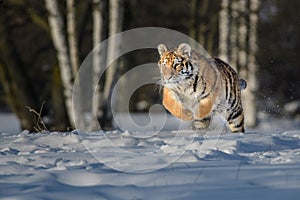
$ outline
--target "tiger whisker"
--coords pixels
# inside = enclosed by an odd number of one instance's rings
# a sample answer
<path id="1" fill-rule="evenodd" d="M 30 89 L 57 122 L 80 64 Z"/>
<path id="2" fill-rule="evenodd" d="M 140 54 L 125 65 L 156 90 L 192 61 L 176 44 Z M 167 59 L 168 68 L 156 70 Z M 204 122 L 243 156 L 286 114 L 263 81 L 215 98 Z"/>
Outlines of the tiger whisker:
<path id="1" fill-rule="evenodd" d="M 157 90 L 157 88 L 160 94 L 161 94 L 163 88 L 163 84 L 161 84 L 161 81 L 158 81 L 154 86 L 154 90 Z"/>
<path id="2" fill-rule="evenodd" d="M 163 86 L 164 84 L 165 83 L 161 80 L 160 80 L 156 82 L 156 85 L 159 85 Z"/>

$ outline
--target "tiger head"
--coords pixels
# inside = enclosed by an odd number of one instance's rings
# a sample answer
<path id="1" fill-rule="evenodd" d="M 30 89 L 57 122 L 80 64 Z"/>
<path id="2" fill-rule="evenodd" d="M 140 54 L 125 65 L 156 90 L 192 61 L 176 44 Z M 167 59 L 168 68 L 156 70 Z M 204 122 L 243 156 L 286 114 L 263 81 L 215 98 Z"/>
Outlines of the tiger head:
<path id="1" fill-rule="evenodd" d="M 162 81 L 162 84 L 171 86 L 175 84 L 181 83 L 185 80 L 189 80 L 193 75 L 193 67 L 190 61 L 189 60 L 191 56 L 191 48 L 188 44 L 184 43 L 182 43 L 174 50 L 168 50 L 166 46 L 164 44 L 160 44 L 157 48 L 160 55 L 160 60 L 158 61 L 158 65 L 160 69 Z"/>

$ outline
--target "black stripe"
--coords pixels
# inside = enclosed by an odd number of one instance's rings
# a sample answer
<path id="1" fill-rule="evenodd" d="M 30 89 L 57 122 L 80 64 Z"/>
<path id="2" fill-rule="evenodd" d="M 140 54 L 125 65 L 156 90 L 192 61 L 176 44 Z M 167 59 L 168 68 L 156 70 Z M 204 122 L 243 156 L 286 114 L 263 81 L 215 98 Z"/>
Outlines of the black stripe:
<path id="1" fill-rule="evenodd" d="M 236 128 L 240 128 L 244 123 L 244 118 L 243 118 L 240 123 L 234 126 Z"/>
<path id="2" fill-rule="evenodd" d="M 205 122 L 211 119 L 209 118 L 211 117 L 204 117 L 206 118 L 198 119 L 194 119 L 195 122 Z"/>
<path id="3" fill-rule="evenodd" d="M 235 88 L 235 93 L 233 97 L 234 99 L 233 104 L 232 102 L 232 107 L 236 107 L 241 105 L 241 94 L 238 83 L 236 82 L 234 86 Z"/>
<path id="4" fill-rule="evenodd" d="M 229 81 L 230 87 L 231 87 L 229 96 L 227 100 L 231 100 L 233 96 L 234 97 L 235 96 L 234 91 L 234 86 L 233 85 L 234 81 L 232 79 L 232 75 L 228 69 L 226 69 L 229 75 L 228 74 L 227 78 Z"/>
<path id="5" fill-rule="evenodd" d="M 237 133 L 241 132 L 244 133 L 245 131 L 244 127 L 240 130 L 235 130 L 231 132 L 233 133 Z"/>
<path id="6" fill-rule="evenodd" d="M 242 114 L 242 109 L 240 109 L 236 112 L 232 112 L 229 116 L 227 120 L 230 121 L 236 118 Z"/>
<path id="7" fill-rule="evenodd" d="M 207 94 L 203 95 L 205 96 L 201 96 L 201 99 L 203 99 L 209 96 L 210 93 Z"/>
<path id="8" fill-rule="evenodd" d="M 204 96 L 206 89 L 206 84 L 203 79 L 203 76 L 200 77 L 201 83 L 203 85 L 203 89 L 200 95 L 201 98 L 203 94 Z"/>
<path id="9" fill-rule="evenodd" d="M 231 103 L 230 107 L 231 107 L 232 110 L 235 109 L 238 104 L 236 104 L 237 100 L 236 96 L 232 96 L 235 97 Z"/>
<path id="10" fill-rule="evenodd" d="M 232 81 L 230 77 L 232 76 L 232 75 L 228 69 L 228 64 L 223 61 L 217 58 L 214 58 L 215 63 L 217 66 L 217 67 L 222 74 L 223 74 L 223 78 L 225 81 L 225 93 L 226 91 L 225 96 L 226 100 L 228 101 L 230 98 L 229 89 L 231 85 L 232 87 Z"/>
<path id="11" fill-rule="evenodd" d="M 229 91 L 228 81 L 229 80 L 225 79 L 225 99 L 227 100 L 229 97 L 229 92 L 228 89 Z"/>
<path id="12" fill-rule="evenodd" d="M 207 89 L 207 85 L 206 82 L 203 81 L 204 85 L 204 88 L 200 96 L 201 99 L 203 99 L 210 95 L 214 88 L 215 87 L 211 87 L 209 91 L 205 90 Z M 215 78 L 215 82 L 214 85 L 215 85 L 217 80 Z"/>
<path id="13" fill-rule="evenodd" d="M 240 111 L 241 107 L 239 103 L 236 103 L 232 108 L 231 106 L 231 110 L 233 113 L 238 112 L 239 109 Z"/>
<path id="14" fill-rule="evenodd" d="M 189 62 L 188 61 L 188 66 L 191 66 L 191 71 L 193 71 L 193 65 Z"/>
<path id="15" fill-rule="evenodd" d="M 196 74 L 195 79 L 193 85 L 193 91 L 196 92 L 198 80 L 199 76 L 197 75 Z"/>
<path id="16" fill-rule="evenodd" d="M 238 104 L 234 107 L 230 107 L 226 110 L 230 113 L 232 114 L 230 115 L 232 115 L 237 112 L 241 109 L 239 105 Z"/>
<path id="17" fill-rule="evenodd" d="M 215 61 L 225 66 L 226 69 L 230 69 L 228 70 L 235 76 L 237 76 L 237 73 L 236 72 L 229 64 L 218 58 L 214 58 Z"/>

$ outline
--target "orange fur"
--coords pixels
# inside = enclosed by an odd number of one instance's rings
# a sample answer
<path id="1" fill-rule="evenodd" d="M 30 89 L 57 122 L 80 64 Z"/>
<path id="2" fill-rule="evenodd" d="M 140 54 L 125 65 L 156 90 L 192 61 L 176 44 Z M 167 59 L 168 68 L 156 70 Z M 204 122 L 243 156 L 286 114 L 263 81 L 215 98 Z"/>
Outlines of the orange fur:
<path id="1" fill-rule="evenodd" d="M 201 119 L 206 117 L 209 116 L 212 110 L 213 104 L 212 99 L 209 97 L 206 98 L 201 100 L 198 106 L 198 111 L 195 115 L 196 118 Z"/>
<path id="2" fill-rule="evenodd" d="M 193 119 L 193 115 L 191 111 L 186 108 L 183 108 L 182 104 L 178 101 L 176 100 L 171 91 L 171 90 L 165 87 L 163 91 L 163 104 L 165 108 L 175 116 L 183 120 L 188 121 L 192 120 Z"/>

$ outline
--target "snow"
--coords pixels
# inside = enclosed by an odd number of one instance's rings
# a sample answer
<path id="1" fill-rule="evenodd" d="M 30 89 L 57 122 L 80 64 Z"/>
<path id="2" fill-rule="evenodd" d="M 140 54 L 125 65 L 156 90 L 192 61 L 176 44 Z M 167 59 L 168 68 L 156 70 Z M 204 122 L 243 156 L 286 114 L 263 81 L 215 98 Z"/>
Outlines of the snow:
<path id="1" fill-rule="evenodd" d="M 172 129 L 172 123 L 168 118 L 169 125 L 163 131 L 147 130 L 143 132 L 139 131 L 82 132 L 77 130 L 71 132 L 31 133 L 27 131 L 16 133 L 9 133 L 1 128 L 0 139 L 0 199 L 8 200 L 63 199 L 162 199 L 299 199 L 300 193 L 300 132 L 299 123 L 287 120 L 265 120 L 256 130 L 249 130 L 244 134 L 232 134 L 223 129 L 213 128 L 207 131 L 196 132 L 186 129 L 185 125 L 183 130 Z"/>
<path id="2" fill-rule="evenodd" d="M 11 113 L 0 113 L 0 132 L 6 132 L 15 133 L 19 133 L 21 131 L 19 127 L 20 127 L 20 123 L 16 115 Z"/>

